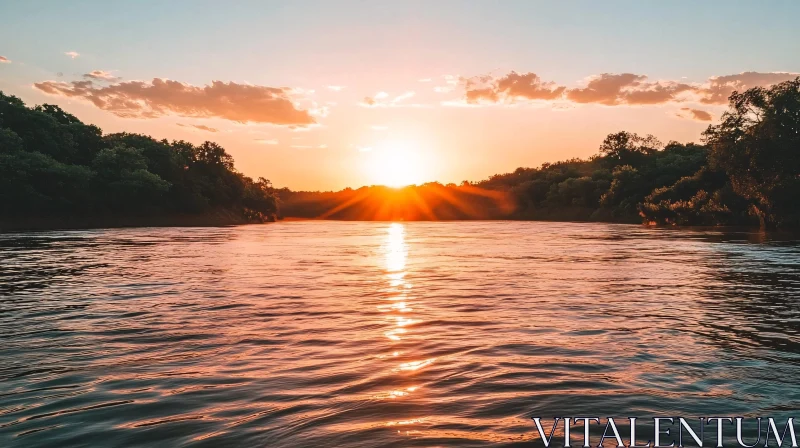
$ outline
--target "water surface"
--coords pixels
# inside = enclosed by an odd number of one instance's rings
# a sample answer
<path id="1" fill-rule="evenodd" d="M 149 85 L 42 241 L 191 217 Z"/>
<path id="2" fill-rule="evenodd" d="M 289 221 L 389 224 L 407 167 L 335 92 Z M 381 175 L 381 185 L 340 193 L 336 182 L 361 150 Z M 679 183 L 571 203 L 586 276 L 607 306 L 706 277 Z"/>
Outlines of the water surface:
<path id="1" fill-rule="evenodd" d="M 512 222 L 389 223 L 289 222 L 225 228 L 151 228 L 4 234 L 0 244 L 0 446 L 245 446 L 300 447 L 529 446 L 536 433 L 530 416 L 779 415 L 800 409 L 800 243 L 796 240 L 742 232 L 664 230 L 622 225 Z"/>

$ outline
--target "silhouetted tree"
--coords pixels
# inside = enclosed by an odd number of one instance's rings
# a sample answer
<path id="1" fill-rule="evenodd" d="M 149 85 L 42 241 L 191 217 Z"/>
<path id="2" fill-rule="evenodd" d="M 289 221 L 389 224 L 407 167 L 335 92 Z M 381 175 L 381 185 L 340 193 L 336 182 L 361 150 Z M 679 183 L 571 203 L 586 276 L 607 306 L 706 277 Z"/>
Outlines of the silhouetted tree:
<path id="1" fill-rule="evenodd" d="M 730 109 L 723 114 L 720 125 L 710 126 L 704 135 L 711 152 L 712 163 L 724 170 L 729 176 L 734 191 L 750 201 L 751 209 L 763 226 L 797 225 L 800 221 L 800 206 L 798 200 L 800 189 L 800 78 L 767 88 L 756 87 L 742 93 L 734 92 L 730 98 Z"/>
<path id="2" fill-rule="evenodd" d="M 606 137 L 600 146 L 599 152 L 612 167 L 622 165 L 629 165 L 636 167 L 649 156 L 663 147 L 662 143 L 658 139 L 651 135 L 643 137 L 633 133 L 623 131 L 617 133 L 611 134 Z"/>
<path id="3" fill-rule="evenodd" d="M 126 216 L 143 213 L 149 216 L 169 215 L 175 213 L 210 213 L 218 210 L 255 221 L 273 220 L 278 212 L 278 203 L 271 185 L 266 179 L 253 180 L 235 171 L 232 157 L 220 146 L 210 141 L 197 147 L 185 141 L 168 142 L 140 134 L 119 133 L 103 136 L 100 128 L 82 123 L 78 118 L 54 105 L 44 105 L 28 108 L 20 99 L 0 93 L 0 223 L 43 216 L 54 225 L 58 225 L 58 218 L 72 216 Z"/>

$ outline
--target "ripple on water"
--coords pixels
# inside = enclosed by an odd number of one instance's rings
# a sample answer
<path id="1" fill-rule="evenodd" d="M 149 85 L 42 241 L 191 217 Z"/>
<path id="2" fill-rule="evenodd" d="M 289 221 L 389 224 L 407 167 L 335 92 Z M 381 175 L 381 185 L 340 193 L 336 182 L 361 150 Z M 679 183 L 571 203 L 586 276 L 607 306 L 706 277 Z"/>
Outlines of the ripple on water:
<path id="1" fill-rule="evenodd" d="M 156 228 L 0 234 L 0 430 L 0 446 L 123 446 L 180 445 L 209 446 L 517 446 L 535 437 L 529 416 L 580 415 L 781 415 L 800 408 L 800 307 L 800 246 L 795 239 L 718 231 L 678 231 L 620 225 L 512 222 L 391 223 L 290 222 L 259 226 L 178 229 Z"/>

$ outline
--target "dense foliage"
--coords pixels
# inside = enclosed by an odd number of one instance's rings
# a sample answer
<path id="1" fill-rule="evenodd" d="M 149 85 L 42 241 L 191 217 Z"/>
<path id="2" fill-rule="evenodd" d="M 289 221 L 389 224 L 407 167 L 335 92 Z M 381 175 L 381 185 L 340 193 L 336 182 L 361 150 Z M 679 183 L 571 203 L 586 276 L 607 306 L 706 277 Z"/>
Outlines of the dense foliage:
<path id="1" fill-rule="evenodd" d="M 481 182 L 443 185 L 435 183 L 409 187 L 391 193 L 391 203 L 401 206 L 388 206 L 386 187 L 364 187 L 358 190 L 347 189 L 337 192 L 294 192 L 279 189 L 283 213 L 288 216 L 323 217 L 346 219 L 466 219 L 470 218 L 584 220 L 689 225 L 758 225 L 775 228 L 800 226 L 800 82 L 799 78 L 767 88 L 756 88 L 730 96 L 730 110 L 723 115 L 719 125 L 709 127 L 704 134 L 704 144 L 670 142 L 664 145 L 652 136 L 643 137 L 627 132 L 612 133 L 600 144 L 599 153 L 588 160 L 575 159 L 545 164 L 538 168 L 520 168 L 511 173 L 495 175 Z"/>
<path id="2" fill-rule="evenodd" d="M 47 219 L 65 222 L 70 218 L 80 223 L 103 222 L 103 217 L 124 217 L 132 222 L 153 223 L 168 223 L 167 216 L 224 216 L 223 221 L 242 222 L 272 220 L 277 213 L 277 201 L 270 182 L 262 178 L 255 181 L 235 171 L 231 156 L 220 146 L 210 141 L 197 146 L 185 141 L 156 140 L 146 135 L 123 133 L 103 135 L 98 127 L 85 124 L 57 106 L 47 104 L 29 109 L 19 98 L 0 93 L 0 217 L 5 223 L 26 222 Z"/>

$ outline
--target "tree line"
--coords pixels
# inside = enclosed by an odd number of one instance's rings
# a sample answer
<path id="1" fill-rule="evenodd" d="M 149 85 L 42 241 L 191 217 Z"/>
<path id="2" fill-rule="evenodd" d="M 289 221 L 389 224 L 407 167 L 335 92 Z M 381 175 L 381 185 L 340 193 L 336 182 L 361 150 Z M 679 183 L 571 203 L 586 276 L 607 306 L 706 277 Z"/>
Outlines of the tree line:
<path id="1" fill-rule="evenodd" d="M 595 156 L 544 164 L 537 168 L 523 168 L 476 182 L 443 185 L 437 182 L 397 189 L 375 186 L 331 192 L 311 192 L 276 189 L 264 178 L 253 180 L 235 170 L 232 157 L 220 146 L 210 141 L 197 146 L 185 141 L 157 140 L 146 135 L 126 133 L 105 134 L 54 105 L 28 107 L 17 97 L 0 94 L 0 223 L 46 222 L 45 227 L 57 227 L 75 217 L 119 218 L 115 223 L 172 223 L 158 217 L 189 216 L 189 223 L 221 223 L 262 222 L 287 217 L 371 220 L 524 219 L 635 222 L 682 225 L 737 225 L 770 228 L 799 228 L 800 220 L 800 78 L 767 87 L 758 87 L 731 95 L 729 108 L 717 124 L 707 127 L 701 143 L 661 143 L 656 138 L 623 131 L 606 136 Z M 85 227 L 110 221 L 84 219 L 76 221 Z M 197 221 L 197 217 L 218 216 L 217 220 Z"/>
<path id="2" fill-rule="evenodd" d="M 286 216 L 325 217 L 345 219 L 519 219 L 638 222 L 668 225 L 717 225 L 758 226 L 766 228 L 800 228 L 800 78 L 767 88 L 759 87 L 731 95 L 729 108 L 722 116 L 719 124 L 707 127 L 701 144 L 671 142 L 664 144 L 651 135 L 643 136 L 624 131 L 608 135 L 600 146 L 598 154 L 586 160 L 576 159 L 544 164 L 537 168 L 522 168 L 477 182 L 464 181 L 460 185 L 432 183 L 407 187 L 400 192 L 387 193 L 385 187 L 364 187 L 357 190 L 347 189 L 337 192 L 294 192 L 284 189 L 277 191 Z M 386 194 L 396 197 L 394 207 L 384 205 Z"/>
<path id="3" fill-rule="evenodd" d="M 21 99 L 0 93 L 0 222 L 7 226 L 57 227 L 72 222 L 79 226 L 114 224 L 159 224 L 203 222 L 214 223 L 260 222 L 274 220 L 278 212 L 277 200 L 270 182 L 262 177 L 255 181 L 235 170 L 232 157 L 220 145 L 208 141 L 199 145 L 184 141 L 157 140 L 147 135 L 124 133 L 103 134 L 97 126 L 85 124 L 59 107 L 47 104 L 30 108 Z M 198 220 L 198 217 L 211 217 L 216 219 Z M 182 220 L 174 217 L 189 217 Z"/>

